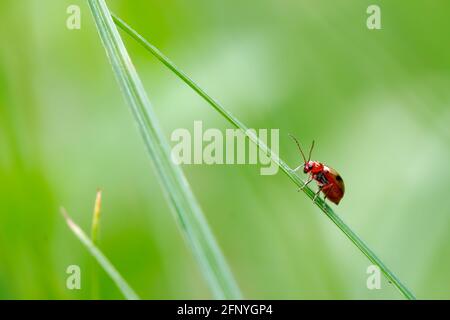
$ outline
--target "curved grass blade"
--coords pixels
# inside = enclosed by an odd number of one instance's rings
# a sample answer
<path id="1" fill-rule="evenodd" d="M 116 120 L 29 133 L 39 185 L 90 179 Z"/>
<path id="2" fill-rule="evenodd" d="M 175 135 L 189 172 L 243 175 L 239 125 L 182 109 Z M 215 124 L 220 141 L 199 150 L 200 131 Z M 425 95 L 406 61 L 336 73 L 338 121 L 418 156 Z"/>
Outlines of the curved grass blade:
<path id="1" fill-rule="evenodd" d="M 171 159 L 169 146 L 160 127 L 142 83 L 134 67 L 104 0 L 89 0 L 88 2 L 104 46 L 119 84 L 136 120 L 149 154 L 153 162 L 166 196 L 173 209 L 177 220 L 189 245 L 190 245 L 215 298 L 220 299 L 241 299 L 241 293 L 230 271 L 228 266 L 186 179 L 180 167 L 174 164 Z"/>
<path id="2" fill-rule="evenodd" d="M 112 14 L 114 20 L 117 25 L 139 43 L 173 72 L 205 100 L 234 126 L 239 129 L 269 157 L 274 161 L 291 180 L 299 187 L 304 186 L 304 181 L 276 154 L 247 127 L 228 111 L 218 102 L 209 95 L 187 75 L 182 71 L 168 58 L 157 48 L 149 42 L 116 15 Z M 315 203 L 365 256 L 373 263 L 378 266 L 389 281 L 408 299 L 416 299 L 413 294 L 377 256 L 363 241 L 322 199 L 318 198 Z M 309 198 L 313 199 L 315 193 L 307 186 L 301 189 Z"/>
<path id="3" fill-rule="evenodd" d="M 82 244 L 87 248 L 90 253 L 97 261 L 114 282 L 127 300 L 139 300 L 138 296 L 111 263 L 101 251 L 96 247 L 92 241 L 82 230 L 78 225 L 74 223 L 68 215 L 65 209 L 61 207 L 61 212 L 65 219 L 67 224 L 72 231 Z"/>

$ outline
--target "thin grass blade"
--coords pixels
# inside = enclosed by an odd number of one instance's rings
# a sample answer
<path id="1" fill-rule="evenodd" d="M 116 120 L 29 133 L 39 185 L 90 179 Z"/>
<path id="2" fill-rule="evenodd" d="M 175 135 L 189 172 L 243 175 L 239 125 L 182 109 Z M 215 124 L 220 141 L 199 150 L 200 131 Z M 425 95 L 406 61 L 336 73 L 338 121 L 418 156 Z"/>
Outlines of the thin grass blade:
<path id="1" fill-rule="evenodd" d="M 148 41 L 121 19 L 117 16 L 113 14 L 114 22 L 123 30 L 152 54 L 196 92 L 235 127 L 241 129 L 252 142 L 278 165 L 287 176 L 299 187 L 304 186 L 304 181 L 276 154 L 262 141 L 256 135 L 256 134 L 234 116 L 217 101 L 209 95 L 186 74 L 179 68 L 157 48 Z M 347 237 L 371 262 L 378 266 L 387 279 L 408 299 L 415 299 L 415 296 L 364 242 L 333 210 L 326 202 L 319 198 L 315 203 L 333 222 Z M 309 198 L 313 199 L 315 193 L 307 186 L 301 189 Z"/>
<path id="2" fill-rule="evenodd" d="M 62 208 L 61 211 L 65 219 L 67 224 L 71 230 L 80 241 L 88 250 L 92 256 L 96 259 L 99 264 L 115 283 L 126 299 L 131 300 L 139 300 L 138 296 L 128 284 L 116 269 L 101 251 L 96 247 L 92 241 L 83 231 L 69 216 L 64 208 Z"/>
<path id="3" fill-rule="evenodd" d="M 98 237 L 100 221 L 101 210 L 102 198 L 102 191 L 98 188 L 96 196 L 93 213 L 91 228 L 91 240 L 96 247 L 98 244 Z M 91 278 L 92 296 L 93 300 L 97 300 L 100 295 L 99 293 L 100 289 L 99 284 L 98 269 L 96 265 L 92 270 Z"/>
<path id="4" fill-rule="evenodd" d="M 96 245 L 97 245 L 98 233 L 100 218 L 101 211 L 102 191 L 98 189 L 96 196 L 95 204 L 94 207 L 92 223 L 91 230 L 91 236 L 92 242 Z"/>

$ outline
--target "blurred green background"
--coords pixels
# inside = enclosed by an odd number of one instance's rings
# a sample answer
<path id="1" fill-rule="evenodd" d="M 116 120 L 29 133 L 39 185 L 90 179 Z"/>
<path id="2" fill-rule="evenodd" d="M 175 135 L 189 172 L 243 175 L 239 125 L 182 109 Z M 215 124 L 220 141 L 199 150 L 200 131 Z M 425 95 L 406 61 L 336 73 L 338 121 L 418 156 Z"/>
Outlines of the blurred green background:
<path id="1" fill-rule="evenodd" d="M 313 157 L 339 170 L 346 183 L 346 195 L 336 211 L 419 298 L 450 299 L 450 206 L 447 199 L 450 188 L 450 58 L 450 4 L 446 1 L 397 1 L 200 0 L 108 0 L 109 7 L 151 41 L 251 128 L 280 128 L 280 156 L 293 167 L 302 161 L 287 133 L 295 133 L 306 146 L 314 138 L 317 146 Z M 179 299 L 212 298 L 209 291 L 167 205 L 131 115 L 120 92 L 98 36 L 86 0 L 2 0 L 0 10 L 0 299 L 89 299 L 93 297 L 90 275 L 97 265 L 66 226 L 58 210 L 63 204 L 84 230 L 89 231 L 96 189 L 103 188 L 104 196 L 99 245 L 140 296 L 149 299 Z M 383 279 L 381 291 L 366 289 L 368 261 L 282 172 L 274 176 L 260 176 L 258 165 L 190 165 L 183 168 L 237 280 L 246 298 L 305 299 L 401 299 L 399 292 Z M 122 32 L 122 34 L 167 136 L 176 128 L 192 128 L 194 120 L 203 120 L 204 128 L 230 128 L 228 123 L 152 56 Z M 71 31 L 66 28 L 67 6 L 77 3 L 82 9 L 82 30 Z M 66 290 L 66 268 L 73 263 L 82 269 L 82 290 Z M 381 5 L 382 31 L 366 29 L 366 10 L 369 4 Z M 98 298 L 122 299 L 120 292 L 101 270 Z"/>

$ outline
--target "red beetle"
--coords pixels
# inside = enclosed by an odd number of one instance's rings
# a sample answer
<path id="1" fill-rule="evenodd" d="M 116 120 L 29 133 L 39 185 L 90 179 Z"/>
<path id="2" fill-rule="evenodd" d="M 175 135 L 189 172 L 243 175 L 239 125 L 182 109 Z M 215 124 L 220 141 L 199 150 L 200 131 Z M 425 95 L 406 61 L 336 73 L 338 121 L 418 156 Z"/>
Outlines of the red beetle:
<path id="1" fill-rule="evenodd" d="M 297 139 L 293 135 L 288 135 L 296 142 L 305 163 L 294 169 L 294 172 L 302 168 L 304 173 L 309 175 L 309 180 L 300 188 L 302 189 L 312 181 L 314 180 L 317 182 L 319 189 L 314 196 L 313 201 L 318 197 L 320 192 L 324 192 L 324 200 L 328 199 L 337 205 L 338 205 L 344 194 L 345 190 L 344 181 L 337 171 L 319 162 L 310 160 L 312 151 L 314 147 L 314 140 L 312 143 L 307 161 L 303 152 Z"/>

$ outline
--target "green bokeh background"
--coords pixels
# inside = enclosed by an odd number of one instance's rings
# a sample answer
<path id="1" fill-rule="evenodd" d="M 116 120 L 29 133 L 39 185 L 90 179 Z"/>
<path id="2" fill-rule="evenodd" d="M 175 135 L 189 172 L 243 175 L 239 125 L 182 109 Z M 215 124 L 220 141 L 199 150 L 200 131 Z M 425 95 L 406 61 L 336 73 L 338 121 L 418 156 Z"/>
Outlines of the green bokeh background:
<path id="1" fill-rule="evenodd" d="M 293 167 L 302 159 L 287 134 L 294 133 L 306 144 L 316 139 L 315 158 L 339 170 L 346 183 L 346 195 L 336 210 L 419 298 L 450 299 L 450 206 L 447 198 L 450 187 L 450 41 L 450 5 L 448 1 L 280 0 L 243 1 L 239 0 L 108 0 L 110 8 L 162 50 L 204 88 L 250 128 L 280 128 L 280 156 Z M 86 0 L 2 0 L 0 10 L 0 299 L 121 299 L 121 295 L 107 275 L 100 271 L 98 295 L 93 295 L 91 273 L 98 266 L 65 225 L 58 208 L 63 204 L 83 229 L 89 230 L 96 188 L 103 188 L 104 196 L 99 246 L 142 298 L 151 299 L 204 299 L 212 296 L 172 216 L 128 108 L 120 92 L 93 23 Z M 402 296 L 383 278 L 381 291 L 366 289 L 368 260 L 348 240 L 281 172 L 274 176 L 261 176 L 256 165 L 191 165 L 183 168 L 246 298 L 305 299 L 398 299 Z M 168 138 L 175 128 L 193 128 L 193 120 L 202 120 L 205 128 L 231 128 L 226 121 L 153 57 L 123 33 L 125 41 Z M 82 269 L 82 290 L 66 290 L 66 268 L 73 263 Z M 382 30 L 369 31 L 366 26 L 368 4 L 379 4 L 382 11 Z M 70 31 L 65 27 L 69 4 L 78 4 L 82 11 L 82 30 Z"/>

